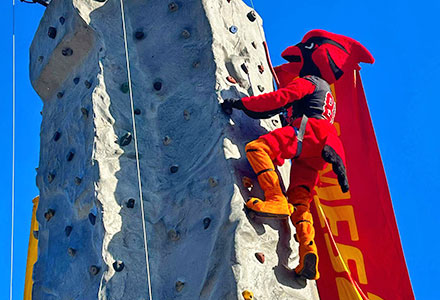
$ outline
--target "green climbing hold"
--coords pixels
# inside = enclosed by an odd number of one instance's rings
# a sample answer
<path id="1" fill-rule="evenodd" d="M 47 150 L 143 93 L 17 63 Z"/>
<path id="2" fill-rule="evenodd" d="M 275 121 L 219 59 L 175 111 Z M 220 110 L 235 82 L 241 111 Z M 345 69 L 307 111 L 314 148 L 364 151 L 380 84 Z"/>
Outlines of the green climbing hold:
<path id="1" fill-rule="evenodd" d="M 124 83 L 120 86 L 120 88 L 121 92 L 125 94 L 129 92 L 129 86 L 128 82 Z"/>

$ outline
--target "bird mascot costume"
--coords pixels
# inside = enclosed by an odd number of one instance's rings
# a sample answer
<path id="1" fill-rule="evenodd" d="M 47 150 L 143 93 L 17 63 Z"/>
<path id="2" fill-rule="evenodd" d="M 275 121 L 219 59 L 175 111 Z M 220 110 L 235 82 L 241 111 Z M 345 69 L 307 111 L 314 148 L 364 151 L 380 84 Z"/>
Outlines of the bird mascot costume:
<path id="1" fill-rule="evenodd" d="M 238 99 L 227 99 L 221 104 L 224 111 L 229 114 L 235 109 L 243 110 L 250 117 L 259 119 L 268 118 L 285 111 L 287 116 L 285 126 L 268 133 L 247 144 L 245 149 L 247 158 L 258 178 L 259 183 L 264 192 L 265 199 L 252 198 L 246 203 L 247 207 L 258 215 L 264 217 L 285 218 L 290 216 L 292 222 L 296 229 L 295 239 L 299 244 L 299 264 L 295 269 L 296 276 L 315 280 L 319 278 L 317 249 L 314 241 L 315 233 L 312 216 L 309 209 L 314 188 L 318 181 L 318 172 L 324 169 L 329 162 L 338 179 L 339 185 L 344 193 L 350 190 L 346 173 L 344 149 L 333 124 L 336 112 L 336 106 L 330 85 L 336 82 L 346 72 L 352 72 L 357 69 L 360 62 L 373 63 L 374 59 L 367 49 L 354 39 L 322 30 L 312 30 L 305 35 L 301 42 L 284 50 L 281 55 L 288 63 L 274 68 L 280 82 L 280 87 L 277 91 Z M 290 179 L 290 185 L 284 195 L 274 164 L 281 166 L 286 158 L 292 160 Z"/>

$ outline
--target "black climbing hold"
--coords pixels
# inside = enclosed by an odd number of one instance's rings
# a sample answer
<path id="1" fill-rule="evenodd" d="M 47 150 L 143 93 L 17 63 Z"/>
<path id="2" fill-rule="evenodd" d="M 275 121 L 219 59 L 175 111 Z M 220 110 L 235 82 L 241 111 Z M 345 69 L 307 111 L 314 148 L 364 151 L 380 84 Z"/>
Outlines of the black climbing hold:
<path id="1" fill-rule="evenodd" d="M 54 27 L 49 27 L 48 32 L 48 36 L 53 39 L 55 39 L 55 38 L 57 34 L 57 29 Z"/>
<path id="2" fill-rule="evenodd" d="M 127 204 L 127 208 L 134 208 L 135 203 L 135 199 L 132 198 L 128 200 L 126 206 Z"/>
<path id="3" fill-rule="evenodd" d="M 125 146 L 131 143 L 132 139 L 132 134 L 129 132 L 128 132 L 120 138 L 119 141 L 120 146 Z"/>
<path id="4" fill-rule="evenodd" d="M 177 3 L 173 2 L 172 2 L 170 3 L 169 3 L 168 7 L 171 12 L 173 12 L 177 11 L 179 7 Z"/>
<path id="5" fill-rule="evenodd" d="M 181 292 L 184 287 L 185 283 L 181 281 L 177 281 L 175 285 L 175 288 L 177 292 Z"/>
<path id="6" fill-rule="evenodd" d="M 80 185 L 82 181 L 83 180 L 79 177 L 75 177 L 75 183 L 76 185 Z"/>
<path id="7" fill-rule="evenodd" d="M 61 135 L 61 133 L 57 131 L 57 133 L 56 131 L 53 137 L 53 140 L 56 141 L 58 141 L 60 139 Z"/>
<path id="8" fill-rule="evenodd" d="M 241 65 L 241 69 L 247 74 L 249 74 L 248 68 L 247 67 L 245 63 L 244 63 Z"/>
<path id="9" fill-rule="evenodd" d="M 256 43 L 254 42 L 251 43 L 254 48 L 256 49 L 257 47 Z"/>
<path id="10" fill-rule="evenodd" d="M 73 257 L 76 255 L 77 250 L 73 248 L 68 248 L 68 249 L 67 251 L 70 256 Z"/>
<path id="11" fill-rule="evenodd" d="M 180 233 L 177 231 L 173 229 L 169 230 L 168 234 L 168 238 L 173 241 L 178 241 L 180 238 Z"/>
<path id="12" fill-rule="evenodd" d="M 65 22 L 65 18 L 64 17 L 60 17 L 59 20 L 59 22 L 63 25 Z"/>
<path id="13" fill-rule="evenodd" d="M 272 125 L 275 126 L 277 126 L 279 121 L 277 119 L 273 119 L 272 121 Z"/>
<path id="14" fill-rule="evenodd" d="M 73 79 L 73 81 L 75 85 L 79 83 L 80 79 L 81 78 L 77 77 Z"/>
<path id="15" fill-rule="evenodd" d="M 44 56 L 39 56 L 38 58 L 38 62 L 40 62 L 40 63 L 44 60 Z"/>
<path id="16" fill-rule="evenodd" d="M 87 119 L 89 114 L 89 112 L 86 108 L 82 107 L 84 108 L 81 108 L 81 112 L 83 117 Z"/>
<path id="17" fill-rule="evenodd" d="M 237 33 L 238 29 L 236 26 L 232 25 L 229 29 L 230 32 L 234 34 Z"/>
<path id="18" fill-rule="evenodd" d="M 38 240 L 39 235 L 39 231 L 38 230 L 34 230 L 33 233 L 33 237 Z"/>
<path id="19" fill-rule="evenodd" d="M 88 217 L 91 224 L 94 225 L 95 225 L 96 221 L 96 217 L 93 213 L 89 213 Z"/>
<path id="20" fill-rule="evenodd" d="M 89 89 L 91 88 L 92 84 L 90 81 L 86 80 L 84 83 L 86 88 Z"/>
<path id="21" fill-rule="evenodd" d="M 75 155 L 73 151 L 70 151 L 67 156 L 66 158 L 68 162 L 69 160 L 69 162 L 73 160 L 74 156 Z"/>
<path id="22" fill-rule="evenodd" d="M 134 110 L 134 114 L 136 115 L 140 115 L 141 114 L 141 110 L 137 108 Z"/>
<path id="23" fill-rule="evenodd" d="M 211 223 L 211 219 L 207 217 L 207 219 L 206 217 L 203 221 L 204 228 L 205 230 L 208 229 Z"/>
<path id="24" fill-rule="evenodd" d="M 156 91 L 160 91 L 162 88 L 162 82 L 158 81 L 154 83 L 153 86 Z"/>
<path id="25" fill-rule="evenodd" d="M 107 0 L 94 0 L 94 1 L 103 3 L 104 2 Z"/>
<path id="26" fill-rule="evenodd" d="M 71 56 L 73 54 L 73 50 L 70 48 L 64 48 L 62 51 L 62 55 L 65 56 Z"/>
<path id="27" fill-rule="evenodd" d="M 55 210 L 51 209 L 49 209 L 45 212 L 44 217 L 47 220 L 45 221 L 49 221 L 55 214 Z"/>
<path id="28" fill-rule="evenodd" d="M 47 177 L 49 183 L 51 183 L 55 178 L 55 174 L 51 172 L 50 172 Z"/>
<path id="29" fill-rule="evenodd" d="M 120 89 L 123 94 L 124 92 L 124 94 L 129 92 L 129 86 L 128 82 L 121 84 Z"/>
<path id="30" fill-rule="evenodd" d="M 258 69 L 261 74 L 264 72 L 264 66 L 260 64 L 259 66 L 258 64 Z"/>
<path id="31" fill-rule="evenodd" d="M 60 99 L 64 96 L 64 93 L 62 92 L 58 92 L 57 94 L 57 98 Z"/>
<path id="32" fill-rule="evenodd" d="M 141 30 L 137 30 L 134 35 L 137 40 L 141 40 L 145 38 L 145 33 Z"/>
<path id="33" fill-rule="evenodd" d="M 73 227 L 71 226 L 66 226 L 65 229 L 65 234 L 68 238 L 69 237 L 73 229 Z"/>
<path id="34" fill-rule="evenodd" d="M 167 146 L 168 145 L 172 142 L 172 140 L 169 136 L 165 136 L 163 139 L 163 144 Z"/>
<path id="35" fill-rule="evenodd" d="M 264 92 L 265 88 L 263 86 L 259 85 L 258 84 L 258 88 L 260 92 Z"/>
<path id="36" fill-rule="evenodd" d="M 97 265 L 93 265 L 89 267 L 89 272 L 93 275 L 97 275 L 100 271 L 100 267 L 96 266 Z"/>
<path id="37" fill-rule="evenodd" d="M 191 35 L 189 31 L 187 30 L 183 30 L 182 32 L 182 36 L 186 39 L 190 38 Z"/>
<path id="38" fill-rule="evenodd" d="M 254 22 L 256 20 L 257 16 L 255 12 L 256 11 L 251 10 L 253 11 L 250 11 L 247 15 L 248 19 L 252 22 Z"/>
<path id="39" fill-rule="evenodd" d="M 125 266 L 123 262 L 121 261 L 116 261 L 113 263 L 113 267 L 116 272 L 121 272 L 124 268 Z"/>
<path id="40" fill-rule="evenodd" d="M 174 165 L 170 167 L 170 172 L 173 173 L 173 174 L 178 172 L 179 167 L 176 165 Z"/>
<path id="41" fill-rule="evenodd" d="M 183 114 L 184 118 L 186 121 L 190 120 L 191 114 L 188 110 L 184 110 Z"/>

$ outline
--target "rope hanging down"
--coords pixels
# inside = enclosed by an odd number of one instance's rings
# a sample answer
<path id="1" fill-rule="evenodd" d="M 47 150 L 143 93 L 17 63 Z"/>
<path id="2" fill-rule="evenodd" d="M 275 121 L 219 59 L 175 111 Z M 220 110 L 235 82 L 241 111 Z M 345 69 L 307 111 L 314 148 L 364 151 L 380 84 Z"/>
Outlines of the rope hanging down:
<path id="1" fill-rule="evenodd" d="M 124 42 L 126 58 L 126 63 L 128 78 L 129 92 L 131 109 L 133 132 L 133 136 L 135 149 L 138 183 L 142 222 L 143 232 L 144 248 L 145 252 L 146 268 L 149 295 L 149 299 L 152 300 L 152 293 L 150 272 L 149 263 L 148 247 L 146 229 L 144 209 L 142 188 L 140 168 L 137 135 L 135 117 L 133 96 L 131 76 L 129 55 L 127 37 L 125 17 L 125 11 L 124 7 L 123 0 L 120 0 L 121 11 Z"/>

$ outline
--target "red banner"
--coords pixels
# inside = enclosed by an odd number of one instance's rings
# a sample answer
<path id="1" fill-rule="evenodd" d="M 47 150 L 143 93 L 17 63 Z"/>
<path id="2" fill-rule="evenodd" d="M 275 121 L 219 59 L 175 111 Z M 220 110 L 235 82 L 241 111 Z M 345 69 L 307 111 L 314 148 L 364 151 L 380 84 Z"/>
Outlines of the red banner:
<path id="1" fill-rule="evenodd" d="M 315 219 L 316 237 L 320 260 L 319 269 L 321 276 L 317 283 L 321 300 L 351 300 L 355 299 L 384 300 L 412 300 L 414 296 L 406 266 L 388 187 L 359 73 L 358 71 L 345 75 L 332 87 L 337 103 L 336 125 L 346 152 L 347 172 L 351 189 L 347 194 L 342 193 L 336 178 L 330 166 L 320 174 L 320 183 L 316 189 L 312 211 Z"/>

